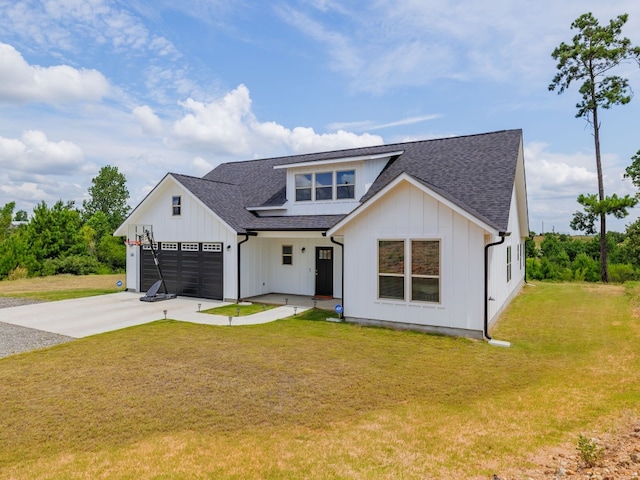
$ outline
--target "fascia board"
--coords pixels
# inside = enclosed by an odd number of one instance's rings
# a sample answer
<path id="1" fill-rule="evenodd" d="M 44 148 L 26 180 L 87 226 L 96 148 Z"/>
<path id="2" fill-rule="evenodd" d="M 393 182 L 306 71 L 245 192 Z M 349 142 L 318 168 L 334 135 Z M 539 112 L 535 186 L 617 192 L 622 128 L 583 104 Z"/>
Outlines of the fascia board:
<path id="1" fill-rule="evenodd" d="M 327 231 L 327 236 L 339 235 L 338 232 L 346 225 L 362 213 L 373 206 L 387 194 L 402 183 L 408 183 L 423 192 L 432 197 L 437 201 L 443 204 L 482 229 L 494 235 L 498 235 L 498 230 L 484 222 L 436 192 L 429 188 L 406 173 L 402 173 L 378 192 L 365 203 L 358 207 L 333 227 Z"/>
<path id="2" fill-rule="evenodd" d="M 351 162 L 372 160 L 396 156 L 403 154 L 403 150 L 371 155 L 364 155 L 348 157 L 345 157 L 330 159 L 296 163 L 279 165 L 272 167 L 275 169 L 283 169 L 314 166 L 320 166 Z"/>

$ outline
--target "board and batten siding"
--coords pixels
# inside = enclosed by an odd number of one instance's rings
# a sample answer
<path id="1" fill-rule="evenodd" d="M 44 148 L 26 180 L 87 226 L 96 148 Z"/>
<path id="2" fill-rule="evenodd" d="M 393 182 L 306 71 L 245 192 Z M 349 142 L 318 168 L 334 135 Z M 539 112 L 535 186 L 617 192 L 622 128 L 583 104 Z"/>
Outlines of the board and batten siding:
<path id="1" fill-rule="evenodd" d="M 488 303 L 488 317 L 490 325 L 494 322 L 509 302 L 519 291 L 525 281 L 524 254 L 524 244 L 526 237 L 522 236 L 522 227 L 518 213 L 518 206 L 515 186 L 512 194 L 508 230 L 511 234 L 506 238 L 503 244 L 489 248 L 489 270 L 488 293 L 490 299 Z M 511 250 L 511 280 L 507 276 L 507 250 L 510 246 Z M 487 237 L 487 243 L 492 243 L 500 239 L 494 237 Z"/>
<path id="2" fill-rule="evenodd" d="M 243 298 L 270 293 L 285 293 L 293 295 L 300 295 L 311 296 L 315 294 L 315 247 L 320 246 L 333 247 L 333 279 L 334 297 L 340 297 L 342 293 L 341 276 L 342 254 L 341 247 L 332 243 L 329 238 L 317 237 L 311 238 L 287 237 L 286 232 L 282 232 L 282 237 L 272 238 L 264 236 L 250 237 L 248 242 L 242 244 L 242 259 L 241 294 Z M 282 265 L 282 245 L 292 246 L 292 265 Z M 245 237 L 240 234 L 240 242 Z"/>
<path id="3" fill-rule="evenodd" d="M 482 331 L 483 322 L 483 264 L 484 230 L 423 191 L 407 183 L 401 183 L 343 227 L 345 250 L 345 292 L 344 305 L 347 318 L 399 323 L 432 327 L 446 331 L 450 329 Z M 378 298 L 378 243 L 380 239 L 399 240 L 440 239 L 441 251 L 441 303 L 416 302 Z"/>
<path id="4" fill-rule="evenodd" d="M 236 298 L 237 286 L 235 273 L 237 269 L 236 254 L 236 233 L 223 222 L 205 206 L 192 194 L 172 178 L 168 176 L 136 210 L 127 221 L 128 224 L 139 224 L 152 225 L 155 242 L 219 242 L 223 244 L 223 262 L 224 278 L 223 293 L 225 298 Z M 130 247 L 127 251 L 127 288 L 139 291 L 140 285 L 140 266 L 139 247 Z M 181 216 L 172 216 L 172 197 L 177 195 L 181 197 Z M 231 245 L 231 249 L 227 250 L 227 245 Z"/>

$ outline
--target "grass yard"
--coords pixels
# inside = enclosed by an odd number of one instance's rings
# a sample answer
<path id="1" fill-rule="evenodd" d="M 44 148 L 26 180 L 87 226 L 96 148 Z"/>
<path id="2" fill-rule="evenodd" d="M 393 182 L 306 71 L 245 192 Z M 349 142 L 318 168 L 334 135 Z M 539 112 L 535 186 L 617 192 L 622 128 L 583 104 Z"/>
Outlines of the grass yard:
<path id="1" fill-rule="evenodd" d="M 219 307 L 203 310 L 202 313 L 233 317 L 250 315 L 275 308 L 275 305 L 265 305 L 257 303 L 253 304 L 241 305 L 236 304 L 232 304 Z"/>
<path id="2" fill-rule="evenodd" d="M 305 315 L 259 326 L 219 327 L 164 321 L 104 334 L 0 360 L 0 478 L 247 479 L 423 479 L 427 478 L 490 479 L 494 472 L 504 476 L 529 465 L 532 454 L 566 442 L 575 444 L 578 434 L 610 430 L 623 418 L 637 417 L 640 398 L 639 319 L 634 315 L 640 307 L 640 287 L 579 284 L 541 284 L 527 288 L 512 304 L 493 332 L 495 338 L 513 342 L 509 349 L 490 346 L 485 342 L 306 320 Z"/>
<path id="3" fill-rule="evenodd" d="M 65 274 L 53 276 L 22 279 L 10 281 L 6 280 L 0 281 L 0 296 L 7 296 L 29 298 L 45 301 L 53 301 L 112 293 L 124 290 L 125 274 L 93 275 L 78 276 Z M 122 288 L 115 285 L 119 281 L 123 282 Z"/>

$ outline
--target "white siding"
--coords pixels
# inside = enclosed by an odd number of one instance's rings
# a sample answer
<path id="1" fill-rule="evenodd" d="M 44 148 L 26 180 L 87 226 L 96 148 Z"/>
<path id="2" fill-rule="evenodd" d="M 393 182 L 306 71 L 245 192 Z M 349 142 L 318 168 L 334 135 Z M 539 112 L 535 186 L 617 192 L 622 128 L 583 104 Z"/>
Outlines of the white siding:
<path id="1" fill-rule="evenodd" d="M 223 222 L 181 185 L 168 176 L 136 210 L 132 216 L 127 220 L 127 224 L 139 224 L 152 225 L 155 242 L 223 242 L 224 254 L 224 298 L 235 298 L 237 294 L 236 272 L 237 268 L 236 255 L 236 233 Z M 139 291 L 139 260 L 138 253 L 139 247 L 128 247 L 127 254 L 127 288 Z M 181 216 L 173 216 L 171 201 L 174 195 L 181 195 Z M 227 250 L 229 244 L 231 249 Z"/>
<path id="2" fill-rule="evenodd" d="M 344 226 L 345 260 L 345 313 L 346 317 L 440 327 L 448 329 L 482 330 L 483 320 L 483 260 L 484 230 L 419 189 L 406 183 L 401 183 L 373 205 Z M 437 304 L 377 299 L 377 241 L 384 239 L 439 239 L 441 243 L 441 302 Z"/>
<path id="3" fill-rule="evenodd" d="M 342 291 L 341 280 L 342 254 L 341 247 L 332 243 L 329 238 L 293 238 L 284 236 L 279 238 L 263 237 L 252 237 L 241 246 L 242 263 L 241 294 L 243 298 L 269 293 L 286 293 L 294 295 L 304 295 L 311 296 L 315 294 L 315 247 L 320 246 L 333 247 L 333 275 L 334 297 L 341 297 Z M 292 265 L 282 265 L 282 248 L 283 244 L 292 246 Z M 240 234 L 240 239 L 245 238 Z"/>

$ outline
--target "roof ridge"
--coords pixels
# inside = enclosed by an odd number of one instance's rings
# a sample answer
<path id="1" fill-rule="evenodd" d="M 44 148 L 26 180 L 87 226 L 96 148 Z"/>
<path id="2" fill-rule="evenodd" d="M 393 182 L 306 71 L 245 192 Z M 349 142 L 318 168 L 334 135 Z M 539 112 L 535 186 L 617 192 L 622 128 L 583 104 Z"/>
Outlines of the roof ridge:
<path id="1" fill-rule="evenodd" d="M 176 177 L 186 177 L 191 179 L 204 181 L 214 183 L 233 186 L 239 186 L 239 184 L 235 183 L 226 182 L 218 180 L 209 179 L 204 177 L 198 177 L 191 175 L 181 174 L 170 172 L 169 175 Z"/>

